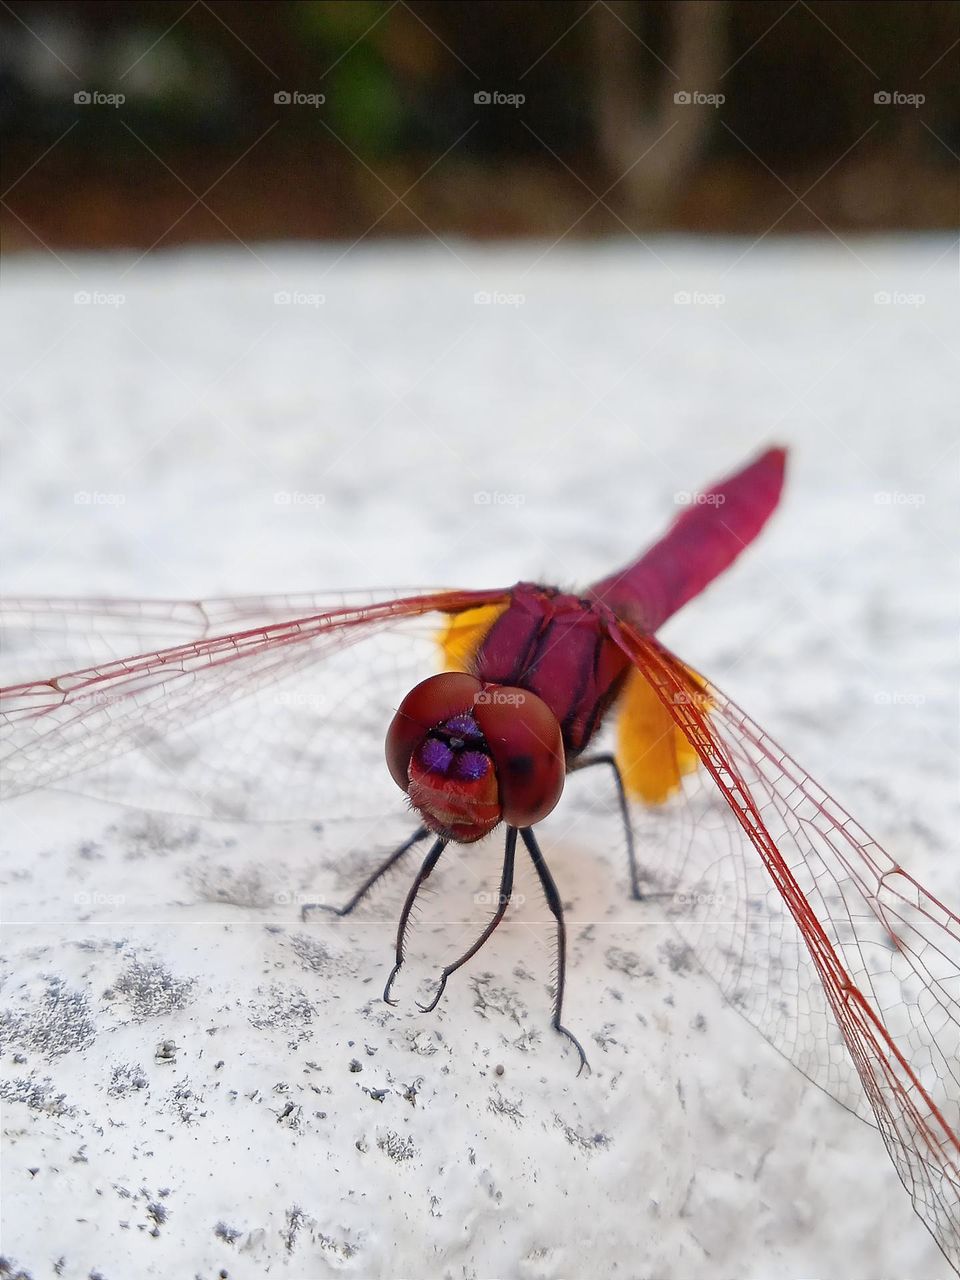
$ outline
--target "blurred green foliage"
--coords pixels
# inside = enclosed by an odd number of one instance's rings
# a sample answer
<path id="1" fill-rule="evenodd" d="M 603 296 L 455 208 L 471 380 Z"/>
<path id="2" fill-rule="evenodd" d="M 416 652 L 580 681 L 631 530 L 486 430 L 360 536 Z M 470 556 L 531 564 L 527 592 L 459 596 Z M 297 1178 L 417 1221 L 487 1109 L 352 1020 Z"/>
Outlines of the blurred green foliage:
<path id="1" fill-rule="evenodd" d="M 323 59 L 330 58 L 332 69 L 324 77 L 331 118 L 337 131 L 353 149 L 365 155 L 381 156 L 397 145 L 403 131 L 404 101 L 388 62 L 389 28 L 382 22 L 391 6 L 378 0 L 360 0 L 348 6 L 333 0 L 306 0 L 293 8 L 292 23 L 296 30 L 294 38 Z"/>

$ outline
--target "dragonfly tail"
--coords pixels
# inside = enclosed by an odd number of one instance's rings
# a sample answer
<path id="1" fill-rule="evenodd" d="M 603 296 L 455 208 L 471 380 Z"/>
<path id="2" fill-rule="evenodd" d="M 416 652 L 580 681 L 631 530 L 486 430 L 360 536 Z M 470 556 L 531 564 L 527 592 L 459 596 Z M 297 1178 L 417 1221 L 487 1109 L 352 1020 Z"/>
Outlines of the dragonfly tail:
<path id="1" fill-rule="evenodd" d="M 685 509 L 662 538 L 628 566 L 591 586 L 587 595 L 599 600 L 646 632 L 654 632 L 683 605 L 706 588 L 757 537 L 778 504 L 784 480 L 786 449 L 776 446 L 765 451 L 749 465 L 700 494 L 686 495 Z"/>

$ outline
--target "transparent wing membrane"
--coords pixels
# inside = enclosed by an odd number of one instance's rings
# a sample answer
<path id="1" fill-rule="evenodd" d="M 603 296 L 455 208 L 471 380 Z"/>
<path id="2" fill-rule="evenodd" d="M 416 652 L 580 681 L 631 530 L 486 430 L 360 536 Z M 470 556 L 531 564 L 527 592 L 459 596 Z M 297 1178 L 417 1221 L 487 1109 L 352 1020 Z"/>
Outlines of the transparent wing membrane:
<path id="1" fill-rule="evenodd" d="M 636 815 L 640 831 L 660 830 L 655 840 L 640 839 L 641 852 L 654 881 L 673 895 L 669 913 L 705 969 L 737 1009 L 803 1073 L 865 1119 L 876 1124 L 915 1207 L 955 1269 L 960 1262 L 960 919 L 900 867 L 805 771 L 717 689 L 694 674 L 653 638 L 624 627 L 621 642 L 699 756 L 703 768 L 683 781 L 683 798 Z"/>
<path id="2" fill-rule="evenodd" d="M 291 601 L 240 600 L 197 604 L 119 602 L 31 601 L 25 609 L 6 603 L 3 629 L 22 643 L 10 646 L 22 664 L 47 672 L 50 652 L 101 659 L 63 674 L 6 687 L 0 700 L 2 787 L 6 798 L 40 786 L 58 785 L 103 797 L 181 812 L 250 818 L 335 820 L 365 812 L 382 779 L 383 728 L 409 687 L 438 668 L 438 637 L 448 614 L 495 597 L 497 593 L 441 593 L 376 601 L 361 595 L 324 602 L 328 608 L 290 620 L 265 622 Z M 133 656 L 116 657 L 122 643 L 134 640 Z M 252 625 L 224 633 L 222 624 L 239 620 Z M 160 634 L 170 642 L 158 650 L 145 647 Z M 343 752 L 356 764 L 349 771 L 341 768 Z"/>

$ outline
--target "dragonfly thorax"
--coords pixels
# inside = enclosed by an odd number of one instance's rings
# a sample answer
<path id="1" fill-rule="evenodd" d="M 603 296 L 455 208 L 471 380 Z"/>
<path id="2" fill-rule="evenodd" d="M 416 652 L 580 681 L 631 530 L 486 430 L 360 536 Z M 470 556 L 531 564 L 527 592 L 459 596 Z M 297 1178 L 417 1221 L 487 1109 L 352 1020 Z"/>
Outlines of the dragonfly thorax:
<path id="1" fill-rule="evenodd" d="M 538 696 L 522 689 L 490 684 L 464 673 L 448 673 L 425 680 L 407 695 L 393 719 L 386 740 L 386 755 L 391 774 L 430 828 L 449 839 L 468 844 L 483 837 L 501 821 L 520 828 L 535 824 L 552 810 L 561 794 L 565 770 L 562 736 L 556 717 Z"/>

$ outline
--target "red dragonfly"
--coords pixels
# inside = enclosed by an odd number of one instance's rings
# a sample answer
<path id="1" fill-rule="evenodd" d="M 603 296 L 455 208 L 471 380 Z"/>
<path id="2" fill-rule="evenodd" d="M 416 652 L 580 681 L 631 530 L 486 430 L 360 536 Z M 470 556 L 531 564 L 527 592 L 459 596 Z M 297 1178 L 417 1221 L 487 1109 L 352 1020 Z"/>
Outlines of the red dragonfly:
<path id="1" fill-rule="evenodd" d="M 567 942 L 561 898 L 533 830 L 559 802 L 567 776 L 600 764 L 610 769 L 625 835 L 633 897 L 666 899 L 703 966 L 737 1009 L 812 1080 L 877 1127 L 913 1204 L 955 1271 L 960 1264 L 960 919 L 873 841 L 818 784 L 715 686 L 681 662 L 654 637 L 659 627 L 725 569 L 758 534 L 780 500 L 786 453 L 774 448 L 697 498 L 650 551 L 578 596 L 532 582 L 490 591 L 444 591 L 331 601 L 257 598 L 197 603 L 20 599 L 6 602 L 4 621 L 30 652 L 96 655 L 97 661 L 2 691 L 5 794 L 59 784 L 126 799 L 173 799 L 186 785 L 188 806 L 209 808 L 233 788 L 235 814 L 264 813 L 255 789 L 284 817 L 321 816 L 325 841 L 349 852 L 342 817 L 368 816 L 380 835 L 390 819 L 399 833 L 413 808 L 417 822 L 337 913 L 346 916 L 416 844 L 430 843 L 403 905 L 385 1000 L 403 961 L 411 909 L 447 845 L 476 842 L 503 823 L 506 831 L 497 909 L 472 946 L 443 969 L 429 1010 L 437 1004 L 449 976 L 475 955 L 501 922 L 512 894 L 518 837 L 529 855 L 555 921 L 558 957 L 553 1024 L 586 1063 L 583 1048 L 562 1021 Z M 638 865 L 632 827 L 650 813 L 668 817 L 657 851 Z M 268 695 L 239 733 L 235 709 Z M 208 717 L 219 737 L 199 745 L 193 730 Z M 408 803 L 399 803 L 378 753 L 385 728 L 388 773 Z M 439 638 L 442 672 L 424 677 Z M 117 760 L 129 766 L 120 785 L 113 771 Z M 617 731 L 614 750 L 602 745 L 610 727 Z M 150 779 L 160 792 L 134 789 Z"/>

